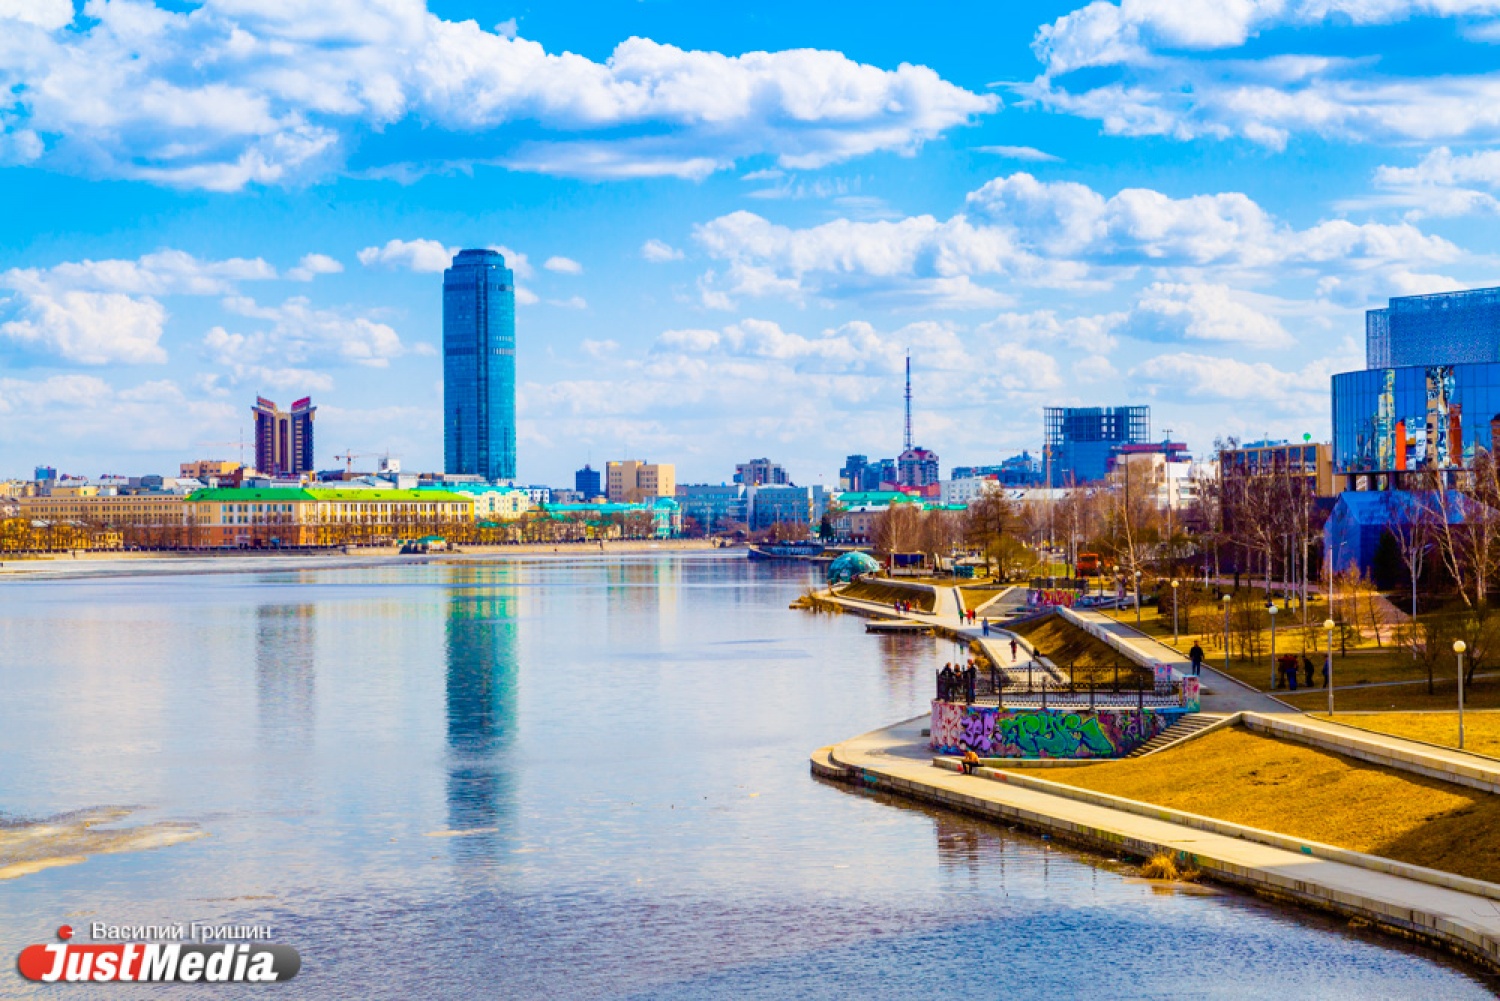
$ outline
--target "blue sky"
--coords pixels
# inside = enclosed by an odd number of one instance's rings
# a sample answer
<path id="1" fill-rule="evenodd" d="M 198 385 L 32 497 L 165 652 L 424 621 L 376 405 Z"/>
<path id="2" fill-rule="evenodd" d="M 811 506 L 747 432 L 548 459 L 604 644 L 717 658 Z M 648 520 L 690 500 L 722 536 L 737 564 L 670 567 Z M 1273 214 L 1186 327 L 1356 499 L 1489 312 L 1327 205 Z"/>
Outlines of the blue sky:
<path id="1" fill-rule="evenodd" d="M 918 439 L 951 465 L 988 463 L 1040 442 L 1042 405 L 1150 403 L 1154 427 L 1205 451 L 1216 435 L 1329 436 L 1328 375 L 1362 365 L 1363 311 L 1393 295 L 1500 284 L 1500 0 L 1258 0 L 1017 5 L 761 4 L 749 11 L 673 1 L 536 5 L 378 0 L 173 2 L 0 0 L 0 388 L 0 477 L 45 461 L 79 474 L 169 472 L 186 459 L 235 455 L 221 444 L 247 430 L 253 397 L 316 399 L 320 467 L 344 450 L 398 454 L 410 470 L 441 465 L 440 270 L 453 247 L 500 247 L 519 274 L 520 478 L 565 485 L 578 465 L 626 456 L 678 463 L 680 481 L 722 481 L 752 455 L 783 460 L 800 483 L 833 482 L 844 454 L 892 455 L 901 446 L 901 358 L 912 351 Z"/>

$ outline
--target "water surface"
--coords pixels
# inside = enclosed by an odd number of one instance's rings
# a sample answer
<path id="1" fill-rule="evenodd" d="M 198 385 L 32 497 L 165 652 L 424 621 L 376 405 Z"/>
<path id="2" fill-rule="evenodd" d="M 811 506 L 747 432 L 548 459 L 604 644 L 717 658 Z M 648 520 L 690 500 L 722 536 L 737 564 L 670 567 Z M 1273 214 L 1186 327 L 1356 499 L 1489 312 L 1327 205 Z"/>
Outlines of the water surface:
<path id="1" fill-rule="evenodd" d="M 818 782 L 808 775 L 809 750 L 924 711 L 932 668 L 952 647 L 928 638 L 866 636 L 859 619 L 790 612 L 786 606 L 812 579 L 804 568 L 749 563 L 737 555 L 667 554 L 0 583 L 0 809 L 11 824 L 108 807 L 130 807 L 108 830 L 194 830 L 206 836 L 149 850 L 126 850 L 0 882 L 0 996 L 27 996 L 12 957 L 64 921 L 270 923 L 305 961 L 286 997 L 995 997 L 1048 992 L 1119 998 L 1457 998 L 1490 996 L 1489 983 L 1433 954 L 1350 932 L 1340 923 L 1225 892 L 1178 893 L 1130 880 L 1126 868 L 1013 831 Z M 92 996 L 130 996 L 130 987 L 90 988 Z M 226 990 L 178 986 L 183 999 Z"/>

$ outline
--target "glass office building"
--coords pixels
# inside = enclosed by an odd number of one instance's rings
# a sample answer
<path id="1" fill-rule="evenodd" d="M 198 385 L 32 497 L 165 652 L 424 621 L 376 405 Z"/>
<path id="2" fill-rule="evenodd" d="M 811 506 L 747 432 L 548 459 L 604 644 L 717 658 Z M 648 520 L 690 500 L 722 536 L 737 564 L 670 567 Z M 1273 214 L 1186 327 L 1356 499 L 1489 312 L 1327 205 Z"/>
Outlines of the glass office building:
<path id="1" fill-rule="evenodd" d="M 1120 406 L 1116 407 L 1044 407 L 1044 465 L 1049 487 L 1059 487 L 1098 481 L 1107 477 L 1112 459 L 1123 446 L 1145 443 L 1149 437 L 1149 406 Z"/>
<path id="2" fill-rule="evenodd" d="M 1367 369 L 1332 377 L 1334 467 L 1349 489 L 1416 489 L 1425 472 L 1459 470 L 1472 465 L 1477 449 L 1491 449 L 1500 419 L 1500 288 L 1397 298 L 1386 308 L 1367 312 Z"/>
<path id="3" fill-rule="evenodd" d="M 513 275 L 500 253 L 489 250 L 462 250 L 444 273 L 443 298 L 444 408 L 444 470 L 450 474 L 476 474 L 490 481 L 513 480 L 516 474 L 515 357 L 515 292 Z"/>

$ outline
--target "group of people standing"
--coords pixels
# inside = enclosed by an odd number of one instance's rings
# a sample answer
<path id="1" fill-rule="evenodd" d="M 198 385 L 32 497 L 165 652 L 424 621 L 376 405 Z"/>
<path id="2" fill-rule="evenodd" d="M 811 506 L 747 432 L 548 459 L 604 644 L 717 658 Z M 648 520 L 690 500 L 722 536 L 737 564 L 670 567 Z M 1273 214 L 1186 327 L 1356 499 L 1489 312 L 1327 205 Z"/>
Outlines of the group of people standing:
<path id="1" fill-rule="evenodd" d="M 1296 654 L 1287 654 L 1277 657 L 1276 674 L 1277 681 L 1276 688 L 1294 691 L 1298 690 L 1298 660 Z M 1192 676 L 1196 677 L 1200 675 L 1205 656 L 1204 650 L 1199 643 L 1195 641 L 1189 651 Z M 1305 680 L 1304 687 L 1311 690 L 1314 686 L 1315 666 L 1305 650 L 1301 657 L 1300 667 Z M 1326 659 L 1322 666 L 1322 687 L 1327 687 L 1329 683 L 1329 666 Z"/>
<path id="2" fill-rule="evenodd" d="M 937 675 L 937 695 L 939 700 L 949 702 L 957 702 L 960 698 L 971 705 L 975 700 L 977 692 L 978 669 L 974 660 L 970 659 L 962 666 L 947 662 Z"/>
<path id="3" fill-rule="evenodd" d="M 914 606 L 913 602 L 902 600 L 897 600 L 893 602 L 893 608 L 899 614 L 905 614 L 913 610 Z"/>

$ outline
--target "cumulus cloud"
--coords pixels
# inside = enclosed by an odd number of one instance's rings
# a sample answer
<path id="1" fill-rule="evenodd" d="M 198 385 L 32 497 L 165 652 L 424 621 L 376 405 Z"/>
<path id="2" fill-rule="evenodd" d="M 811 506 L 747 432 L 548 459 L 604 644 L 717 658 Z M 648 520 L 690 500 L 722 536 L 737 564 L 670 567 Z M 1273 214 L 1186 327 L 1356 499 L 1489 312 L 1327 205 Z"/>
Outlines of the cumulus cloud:
<path id="1" fill-rule="evenodd" d="M 1299 231 L 1274 217 L 1243 193 L 1222 193 L 1175 198 L 1151 189 L 1125 189 L 1109 197 L 1077 182 L 1045 182 L 1023 172 L 992 180 L 967 196 L 964 212 L 943 220 L 927 215 L 871 223 L 842 219 L 797 230 L 747 211 L 734 212 L 695 227 L 694 238 L 711 257 L 726 263 L 725 271 L 711 270 L 700 279 L 700 295 L 710 308 L 733 308 L 741 298 L 774 296 L 798 302 L 809 296 L 966 307 L 1005 305 L 1009 295 L 983 282 L 1044 287 L 1105 286 L 1139 268 L 1267 274 L 1290 265 L 1312 273 L 1376 272 L 1459 258 L 1459 248 L 1410 224 L 1357 223 L 1335 218 Z"/>
<path id="2" fill-rule="evenodd" d="M 977 151 L 987 153 L 1005 158 L 1033 162 L 1059 162 L 1060 158 L 1036 148 L 1028 146 L 987 145 L 976 147 Z"/>
<path id="3" fill-rule="evenodd" d="M 207 358 L 227 372 L 236 383 L 250 381 L 291 388 L 326 389 L 332 386 L 332 377 L 311 365 L 354 364 L 378 368 L 388 367 L 390 360 L 407 352 L 395 329 L 369 316 L 313 307 L 305 297 L 294 297 L 277 306 L 263 306 L 247 298 L 239 297 L 224 301 L 225 309 L 247 320 L 256 321 L 248 332 L 231 331 L 222 325 L 212 327 L 201 341 Z"/>
<path id="4" fill-rule="evenodd" d="M 582 265 L 576 261 L 562 256 L 551 256 L 544 262 L 543 267 L 552 272 L 574 275 L 580 274 L 584 271 Z"/>
<path id="5" fill-rule="evenodd" d="M 1129 377 L 1139 389 L 1153 396 L 1164 394 L 1174 397 L 1213 402 L 1249 402 L 1283 409 L 1289 407 L 1306 409 L 1309 403 L 1318 402 L 1324 409 L 1331 371 L 1327 363 L 1316 363 L 1295 371 L 1284 371 L 1270 364 L 1189 353 L 1171 353 L 1148 359 L 1130 369 Z"/>
<path id="6" fill-rule="evenodd" d="M 1277 147 L 1299 132 L 1342 138 L 1436 140 L 1500 136 L 1500 113 L 1493 108 L 1500 93 L 1500 74 L 1377 77 L 1370 73 L 1368 60 L 1272 52 L 1248 59 L 1204 61 L 1192 52 L 1236 48 L 1268 28 L 1290 26 L 1347 32 L 1362 25 L 1387 24 L 1418 17 L 1471 17 L 1500 13 L 1496 0 L 1251 0 L 1229 3 L 1188 5 L 1143 0 L 1095 1 L 1041 28 L 1032 47 L 1045 67 L 1043 75 L 1018 91 L 1052 109 L 1099 120 L 1110 134 L 1159 135 L 1182 139 L 1235 136 Z M 1089 69 L 1088 86 L 1070 90 L 1067 75 Z"/>
<path id="7" fill-rule="evenodd" d="M 317 253 L 310 253 L 302 257 L 297 267 L 287 271 L 287 278 L 298 281 L 310 281 L 318 275 L 341 273 L 344 269 L 342 264 L 335 259 L 326 255 Z"/>
<path id="8" fill-rule="evenodd" d="M 116 292 L 141 295 L 217 295 L 229 293 L 241 282 L 276 278 L 276 270 L 262 259 L 231 258 L 217 261 L 200 259 L 182 250 L 166 249 L 132 260 L 114 259 L 65 262 L 49 268 L 10 269 L 0 274 L 0 286 L 28 293 L 48 291 L 81 290 Z"/>
<path id="9" fill-rule="evenodd" d="M 1277 319 L 1258 310 L 1235 296 L 1226 285 L 1153 283 L 1140 294 L 1122 330 L 1130 336 L 1150 341 L 1204 341 L 1234 343 L 1257 348 L 1284 348 L 1292 345 L 1294 340 Z"/>
<path id="10" fill-rule="evenodd" d="M 648 240 L 642 245 L 641 254 L 644 259 L 653 263 L 662 263 L 682 259 L 684 255 L 681 251 L 660 240 L 652 238 Z"/>
<path id="11" fill-rule="evenodd" d="M 0 118 L 4 133 L 31 137 L 20 147 L 56 169 L 214 190 L 295 182 L 340 167 L 352 137 L 409 120 L 458 138 L 448 144 L 466 163 L 484 159 L 520 169 L 596 178 L 653 176 L 700 177 L 750 156 L 773 155 L 788 168 L 817 167 L 878 151 L 903 152 L 999 106 L 996 98 L 959 88 L 925 67 L 904 64 L 889 70 L 851 60 L 840 53 L 807 49 L 734 55 L 682 49 L 639 37 L 621 42 L 603 63 L 572 53 L 555 54 L 518 35 L 511 21 L 488 32 L 473 21 L 450 21 L 428 11 L 423 0 L 348 0 L 313 10 L 297 5 L 210 0 L 187 9 L 137 0 L 89 4 L 89 19 L 74 25 L 68 0 L 0 0 L 10 17 L 0 35 L 0 84 L 15 100 Z"/>
<path id="12" fill-rule="evenodd" d="M 1117 346 L 1118 338 L 1113 334 L 1128 318 L 1124 312 L 1059 318 L 1055 310 L 1039 310 L 1028 313 L 1002 313 L 993 320 L 978 326 L 977 332 L 1009 343 L 1062 345 L 1098 355 L 1107 354 Z"/>
<path id="13" fill-rule="evenodd" d="M 0 336 L 33 350 L 52 354 L 67 361 L 88 365 L 163 363 L 168 355 L 159 343 L 167 316 L 166 309 L 150 297 L 138 299 L 119 293 L 64 291 L 23 296 L 18 317 L 0 324 Z"/>
<path id="14" fill-rule="evenodd" d="M 4 418 L 7 446 L 37 450 L 60 464 L 87 461 L 107 455 L 112 466 L 152 452 L 182 455 L 196 439 L 207 437 L 226 438 L 232 434 L 243 408 L 238 402 L 194 399 L 171 380 L 155 380 L 120 388 L 95 375 L 63 374 L 36 380 L 0 377 L 0 417 Z"/>
<path id="15" fill-rule="evenodd" d="M 445 246 L 438 241 L 427 239 L 405 240 L 394 238 L 382 246 L 370 246 L 359 251 L 356 255 L 361 264 L 367 267 L 383 267 L 389 269 L 404 269 L 422 273 L 432 273 L 444 271 L 458 252 L 458 248 Z"/>
<path id="16" fill-rule="evenodd" d="M 1500 212 L 1500 151 L 1485 150 L 1455 155 L 1446 145 L 1429 150 L 1417 164 L 1408 167 L 1382 166 L 1375 171 L 1374 184 L 1382 193 L 1371 197 L 1350 200 L 1346 204 L 1352 207 L 1391 205 L 1409 208 L 1408 218 L 1427 216 L 1450 217 L 1477 213 L 1492 214 Z"/>

